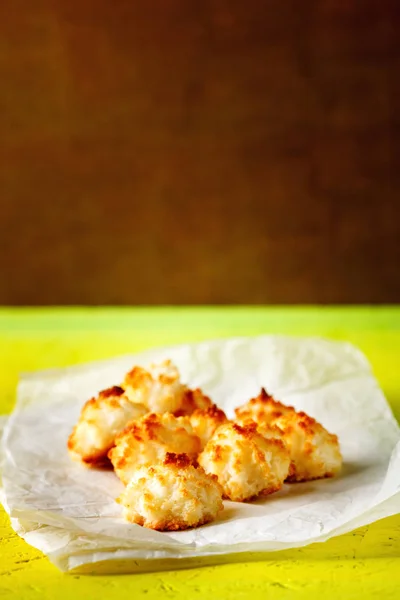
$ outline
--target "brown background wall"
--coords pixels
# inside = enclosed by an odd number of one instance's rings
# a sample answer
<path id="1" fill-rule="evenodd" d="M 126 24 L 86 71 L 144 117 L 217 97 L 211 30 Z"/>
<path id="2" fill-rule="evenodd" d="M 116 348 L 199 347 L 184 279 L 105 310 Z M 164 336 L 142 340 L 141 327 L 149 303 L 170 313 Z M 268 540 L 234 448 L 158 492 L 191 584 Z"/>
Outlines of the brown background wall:
<path id="1" fill-rule="evenodd" d="M 395 1 L 281 0 L 137 0 L 3 0 L 0 4 L 0 204 L 0 304 L 134 303 L 400 302 L 399 243 L 400 232 L 399 105 L 399 3 Z"/>

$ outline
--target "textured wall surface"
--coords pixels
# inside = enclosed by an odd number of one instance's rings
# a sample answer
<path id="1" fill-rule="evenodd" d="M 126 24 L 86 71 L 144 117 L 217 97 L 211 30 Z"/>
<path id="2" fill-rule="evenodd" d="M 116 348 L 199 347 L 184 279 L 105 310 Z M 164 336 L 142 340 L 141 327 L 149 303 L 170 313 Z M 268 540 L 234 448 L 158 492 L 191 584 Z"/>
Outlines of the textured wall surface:
<path id="1" fill-rule="evenodd" d="M 243 0 L 197 2 L 185 0 L 136 1 L 82 0 L 3 0 L 0 4 L 0 216 L 0 304 L 139 303 L 400 302 L 400 211 L 399 42 L 400 9 L 396 0 L 340 2 L 332 0 L 296 0 Z"/>

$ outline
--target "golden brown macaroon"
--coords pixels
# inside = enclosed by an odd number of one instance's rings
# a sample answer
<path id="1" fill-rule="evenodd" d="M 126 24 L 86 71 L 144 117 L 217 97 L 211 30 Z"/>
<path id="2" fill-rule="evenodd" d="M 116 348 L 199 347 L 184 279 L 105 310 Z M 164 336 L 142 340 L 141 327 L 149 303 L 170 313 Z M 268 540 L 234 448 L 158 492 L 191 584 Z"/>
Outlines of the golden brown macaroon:
<path id="1" fill-rule="evenodd" d="M 159 364 L 154 364 L 150 366 L 149 370 L 137 366 L 127 373 L 122 385 L 128 398 L 133 402 L 142 404 L 147 407 L 149 412 L 160 413 L 164 413 L 168 412 L 173 413 L 179 409 L 182 404 L 186 390 L 185 386 L 181 383 L 179 373 L 177 368 L 169 359 Z"/>
<path id="2" fill-rule="evenodd" d="M 115 386 L 100 392 L 98 396 L 87 401 L 83 407 L 79 419 L 68 440 L 68 448 L 73 458 L 81 461 L 87 465 L 95 467 L 108 465 L 107 454 L 114 442 L 115 438 L 125 427 L 131 421 L 144 415 L 147 411 L 143 405 L 131 403 L 124 394 L 122 387 Z"/>
<path id="3" fill-rule="evenodd" d="M 163 462 L 154 466 L 141 466 L 135 470 L 125 490 L 117 500 L 124 508 L 124 515 L 127 520 L 149 528 L 161 531 L 174 531 L 197 527 L 214 520 L 219 512 L 223 509 L 222 494 L 222 489 L 215 477 L 207 475 L 201 467 L 192 463 L 190 457 L 186 454 L 167 453 Z"/>
<path id="4" fill-rule="evenodd" d="M 140 466 L 154 465 L 163 461 L 167 452 L 178 453 L 182 452 L 188 454 L 191 458 L 195 458 L 199 452 L 201 447 L 200 440 L 193 430 L 188 417 L 176 417 L 169 413 L 159 414 L 150 413 L 140 419 L 129 424 L 116 438 L 115 445 L 108 454 L 117 475 L 126 486 L 136 469 Z"/>
<path id="5" fill-rule="evenodd" d="M 189 418 L 194 431 L 201 441 L 201 448 L 203 449 L 219 427 L 229 421 L 223 410 L 219 409 L 215 404 L 205 409 L 198 409 L 193 412 Z"/>
<path id="6" fill-rule="evenodd" d="M 240 423 L 251 419 L 259 423 L 273 424 L 276 419 L 286 414 L 291 414 L 295 412 L 294 408 L 277 401 L 262 387 L 260 394 L 256 397 L 251 399 L 245 404 L 235 410 L 236 417 L 236 421 Z"/>
<path id="7" fill-rule="evenodd" d="M 230 423 L 219 427 L 200 455 L 198 461 L 207 473 L 216 475 L 224 491 L 224 497 L 234 501 L 246 501 L 261 495 L 268 495 L 280 489 L 289 471 L 290 461 L 289 452 L 278 431 L 274 428 L 263 427 L 259 429 L 254 421 L 241 426 L 235 423 Z"/>
<path id="8" fill-rule="evenodd" d="M 193 389 L 185 388 L 181 403 L 177 410 L 173 412 L 177 416 L 182 416 L 189 415 L 193 414 L 196 410 L 205 410 L 213 406 L 211 399 L 205 394 L 204 394 L 200 388 Z"/>
<path id="9" fill-rule="evenodd" d="M 342 458 L 338 439 L 336 435 L 330 433 L 318 422 L 303 412 L 285 414 L 276 421 L 276 425 L 289 449 L 292 462 L 290 473 L 287 479 L 288 482 L 298 482 L 334 476 L 341 470 Z"/>

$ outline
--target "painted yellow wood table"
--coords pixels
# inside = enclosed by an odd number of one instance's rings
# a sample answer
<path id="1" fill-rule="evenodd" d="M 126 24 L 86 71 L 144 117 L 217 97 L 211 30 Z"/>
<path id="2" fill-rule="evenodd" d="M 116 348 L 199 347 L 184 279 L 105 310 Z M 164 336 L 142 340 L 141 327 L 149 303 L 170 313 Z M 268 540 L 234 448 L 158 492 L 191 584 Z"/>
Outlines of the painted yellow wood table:
<path id="1" fill-rule="evenodd" d="M 18 372 L 71 364 L 139 350 L 147 347 L 235 335 L 254 335 L 262 333 L 283 333 L 299 335 L 321 335 L 336 339 L 346 339 L 360 347 L 368 357 L 397 418 L 400 418 L 400 308 L 285 308 L 229 308 L 83 309 L 0 309 L 0 414 L 12 411 Z M 0 597 L 8 598 L 41 599 L 135 598 L 220 598 L 226 600 L 248 598 L 322 598 L 326 600 L 348 598 L 400 598 L 400 516 L 391 517 L 329 541 L 300 549 L 255 556 L 249 555 L 235 563 L 159 573 L 116 576 L 78 576 L 62 574 L 39 552 L 26 544 L 15 535 L 4 512 L 0 512 Z"/>

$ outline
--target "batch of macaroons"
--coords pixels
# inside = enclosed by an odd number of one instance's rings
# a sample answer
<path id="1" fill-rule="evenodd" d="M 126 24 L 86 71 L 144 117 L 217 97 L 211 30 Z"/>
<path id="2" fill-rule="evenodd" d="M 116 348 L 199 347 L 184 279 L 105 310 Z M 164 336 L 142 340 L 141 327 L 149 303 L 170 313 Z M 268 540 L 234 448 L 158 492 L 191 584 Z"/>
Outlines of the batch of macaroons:
<path id="1" fill-rule="evenodd" d="M 126 488 L 118 500 L 128 521 L 161 531 L 193 528 L 214 520 L 223 506 L 222 499 L 243 502 L 278 491 L 285 482 L 298 482 L 334 476 L 341 468 L 342 459 L 337 436 L 328 432 L 319 422 L 307 415 L 277 401 L 264 390 L 237 409 L 235 419 L 231 420 L 199 389 L 190 389 L 180 381 L 178 369 L 169 360 L 147 369 L 137 366 L 127 373 L 122 384 L 105 390 L 84 405 L 79 419 L 68 440 L 68 448 L 73 458 L 93 468 L 111 466 Z"/>

